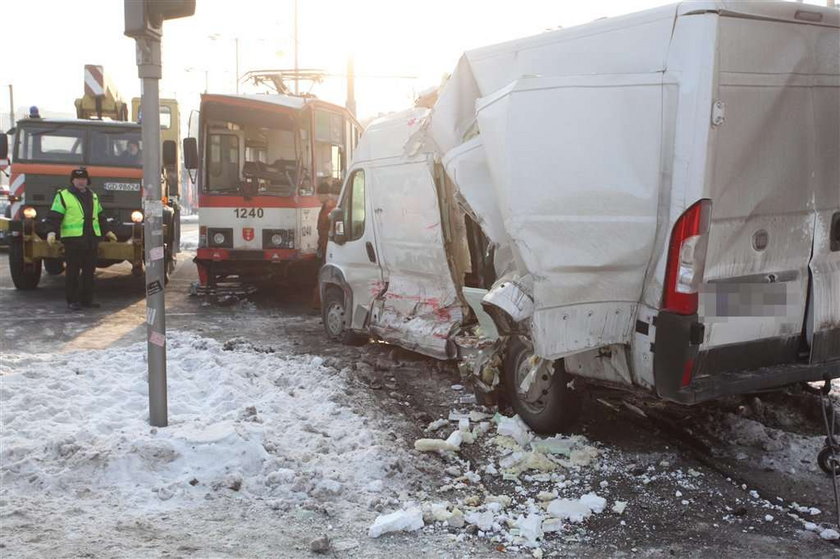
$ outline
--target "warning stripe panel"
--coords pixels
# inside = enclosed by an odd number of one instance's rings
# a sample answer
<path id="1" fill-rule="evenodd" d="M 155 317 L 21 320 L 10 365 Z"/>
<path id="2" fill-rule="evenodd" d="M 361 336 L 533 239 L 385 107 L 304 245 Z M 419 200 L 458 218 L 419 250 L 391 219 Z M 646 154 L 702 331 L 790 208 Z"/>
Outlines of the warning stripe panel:
<path id="1" fill-rule="evenodd" d="M 10 194 L 15 195 L 20 195 L 24 188 L 25 182 L 25 174 L 21 173 L 16 176 L 13 175 L 10 185 Z"/>
<path id="2" fill-rule="evenodd" d="M 92 65 L 85 65 L 84 70 L 84 76 L 85 94 L 91 96 L 99 96 L 104 95 L 105 92 L 102 66 Z"/>

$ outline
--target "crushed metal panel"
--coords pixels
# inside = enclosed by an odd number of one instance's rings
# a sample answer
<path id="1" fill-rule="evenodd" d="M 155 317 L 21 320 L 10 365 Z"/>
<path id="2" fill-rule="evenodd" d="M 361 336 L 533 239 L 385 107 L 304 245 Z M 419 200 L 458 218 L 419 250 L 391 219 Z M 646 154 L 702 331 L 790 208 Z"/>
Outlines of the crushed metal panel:
<path id="1" fill-rule="evenodd" d="M 449 151 L 442 161 L 448 175 L 452 181 L 458 188 L 458 192 L 466 204 L 466 208 L 471 215 L 475 216 L 477 223 L 491 242 L 497 245 L 505 244 L 508 240 L 497 199 L 496 192 L 489 171 L 481 137 L 476 137 Z"/>
<path id="2" fill-rule="evenodd" d="M 632 321 L 628 312 L 639 300 L 656 230 L 660 179 L 661 79 L 657 74 L 560 78 L 531 78 L 522 80 L 479 105 L 478 119 L 491 175 L 498 194 L 499 207 L 523 274 L 532 276 L 535 307 L 533 341 L 538 355 L 548 358 L 610 343 L 629 343 Z M 570 313 L 581 325 L 568 321 L 569 335 L 554 330 L 555 326 L 565 330 L 561 317 Z M 599 309 L 592 317 L 582 317 L 575 308 L 591 305 Z M 615 309 L 627 324 L 615 319 Z"/>
<path id="3" fill-rule="evenodd" d="M 430 117 L 428 133 L 441 154 L 462 143 L 466 133 L 473 127 L 475 116 L 475 102 L 525 76 L 541 76 L 651 73 L 663 70 L 677 7 L 672 5 L 594 22 L 586 25 L 553 31 L 526 38 L 472 50 L 465 53 L 443 89 Z"/>
<path id="4" fill-rule="evenodd" d="M 373 166 L 369 170 L 375 177 L 375 188 L 371 189 L 371 199 L 380 261 L 389 285 L 377 305 L 379 309 L 372 318 L 371 328 L 385 339 L 399 339 L 401 345 L 407 344 L 418 351 L 439 356 L 453 327 L 463 319 L 457 289 L 453 281 L 445 248 L 437 195 L 433 178 L 431 161 L 424 157 L 418 157 L 411 161 L 402 158 L 396 161 Z"/>

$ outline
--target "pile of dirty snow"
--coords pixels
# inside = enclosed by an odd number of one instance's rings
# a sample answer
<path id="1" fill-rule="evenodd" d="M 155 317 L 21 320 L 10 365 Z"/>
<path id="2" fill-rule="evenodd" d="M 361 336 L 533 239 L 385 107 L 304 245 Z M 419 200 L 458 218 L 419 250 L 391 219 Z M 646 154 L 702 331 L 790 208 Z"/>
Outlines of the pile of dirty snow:
<path id="1" fill-rule="evenodd" d="M 607 485 L 601 483 L 596 492 L 590 485 L 590 472 L 598 468 L 603 452 L 581 435 L 537 437 L 518 416 L 512 418 L 474 410 L 467 413 L 451 412 L 449 417 L 435 420 L 426 427 L 428 437 L 415 440 L 414 447 L 416 451 L 440 453 L 446 463 L 444 483 L 430 494 L 422 491 L 399 509 L 379 516 L 369 529 L 369 536 L 378 537 L 389 532 L 440 529 L 458 534 L 454 538 L 460 541 L 471 536 L 489 539 L 511 551 L 530 549 L 540 557 L 542 542 L 549 533 L 575 533 L 586 520 L 607 510 L 618 515 L 624 512 L 627 502 L 613 498 L 609 500 L 599 494 L 609 492 Z M 459 453 L 468 445 L 478 444 L 483 458 L 479 466 L 461 458 Z M 513 490 L 494 494 L 487 487 L 498 487 L 506 481 Z"/>
<path id="2" fill-rule="evenodd" d="M 186 333 L 168 333 L 168 428 L 150 428 L 148 421 L 146 343 L 99 351 L 77 351 L 58 355 L 6 353 L 0 366 L 0 464 L 1 515 L 26 509 L 30 495 L 73 508 L 81 495 L 95 496 L 103 507 L 120 507 L 138 514 L 189 506 L 214 494 L 258 498 L 276 509 L 316 506 L 327 500 L 333 514 L 352 513 L 377 504 L 391 485 L 399 485 L 403 476 L 399 449 L 382 445 L 385 438 L 341 401 L 346 388 L 344 380 L 319 357 L 291 357 L 253 349 L 246 344 L 223 344 Z"/>

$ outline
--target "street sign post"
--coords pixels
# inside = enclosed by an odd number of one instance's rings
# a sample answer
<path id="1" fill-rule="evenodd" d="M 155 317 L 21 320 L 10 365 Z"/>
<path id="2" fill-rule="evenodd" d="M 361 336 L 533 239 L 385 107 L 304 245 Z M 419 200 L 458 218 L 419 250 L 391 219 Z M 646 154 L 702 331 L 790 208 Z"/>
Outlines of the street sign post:
<path id="1" fill-rule="evenodd" d="M 158 85 L 162 75 L 161 60 L 162 24 L 163 20 L 194 15 L 195 0 L 124 0 L 125 18 L 125 34 L 135 39 L 136 43 L 138 74 L 141 79 L 141 99 L 143 162 L 144 226 L 146 275 L 147 327 L 147 352 L 149 395 L 149 417 L 151 426 L 163 427 L 168 425 L 166 367 L 165 307 L 165 248 L 163 242 L 163 217 L 159 90 Z"/>

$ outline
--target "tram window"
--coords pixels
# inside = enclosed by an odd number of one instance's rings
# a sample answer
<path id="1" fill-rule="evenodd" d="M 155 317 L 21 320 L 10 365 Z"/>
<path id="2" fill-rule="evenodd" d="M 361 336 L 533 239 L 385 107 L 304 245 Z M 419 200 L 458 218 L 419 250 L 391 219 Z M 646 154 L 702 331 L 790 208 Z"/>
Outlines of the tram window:
<path id="1" fill-rule="evenodd" d="M 217 190 L 236 189 L 239 185 L 240 172 L 239 149 L 239 139 L 236 135 L 224 134 L 208 134 L 208 176 L 207 187 L 209 191 Z"/>

